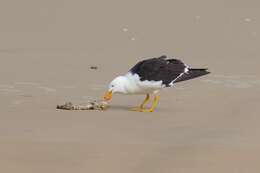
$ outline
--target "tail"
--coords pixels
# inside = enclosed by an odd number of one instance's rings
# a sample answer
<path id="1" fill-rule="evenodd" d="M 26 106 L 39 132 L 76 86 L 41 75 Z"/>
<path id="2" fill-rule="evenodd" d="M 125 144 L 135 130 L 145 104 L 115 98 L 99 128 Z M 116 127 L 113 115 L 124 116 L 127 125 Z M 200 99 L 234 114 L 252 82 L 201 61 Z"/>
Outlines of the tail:
<path id="1" fill-rule="evenodd" d="M 209 74 L 211 72 L 207 71 L 209 69 L 197 69 L 189 68 L 187 73 L 185 73 L 176 80 L 175 83 L 178 82 L 184 81 L 199 77 L 205 75 Z"/>

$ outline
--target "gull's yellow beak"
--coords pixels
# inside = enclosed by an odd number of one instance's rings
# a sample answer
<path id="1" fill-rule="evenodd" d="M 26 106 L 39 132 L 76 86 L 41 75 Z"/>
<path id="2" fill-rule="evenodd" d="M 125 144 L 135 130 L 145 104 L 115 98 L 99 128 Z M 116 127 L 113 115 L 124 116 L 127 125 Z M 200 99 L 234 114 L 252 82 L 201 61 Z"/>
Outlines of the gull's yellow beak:
<path id="1" fill-rule="evenodd" d="M 112 99 L 112 91 L 107 91 L 104 96 L 103 99 L 106 101 L 108 101 Z"/>

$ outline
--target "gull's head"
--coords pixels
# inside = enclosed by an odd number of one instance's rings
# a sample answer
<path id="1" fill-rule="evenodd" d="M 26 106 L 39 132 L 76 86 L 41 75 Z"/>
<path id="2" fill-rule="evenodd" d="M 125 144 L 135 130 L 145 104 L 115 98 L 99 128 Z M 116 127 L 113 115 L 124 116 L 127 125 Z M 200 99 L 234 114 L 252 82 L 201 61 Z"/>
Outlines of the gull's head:
<path id="1" fill-rule="evenodd" d="M 112 99 L 112 95 L 115 93 L 119 93 L 123 94 L 126 93 L 125 89 L 126 81 L 127 79 L 123 76 L 119 76 L 117 77 L 111 81 L 109 85 L 108 86 L 108 90 L 104 96 L 105 97 L 103 97 L 105 101 L 108 101 Z"/>

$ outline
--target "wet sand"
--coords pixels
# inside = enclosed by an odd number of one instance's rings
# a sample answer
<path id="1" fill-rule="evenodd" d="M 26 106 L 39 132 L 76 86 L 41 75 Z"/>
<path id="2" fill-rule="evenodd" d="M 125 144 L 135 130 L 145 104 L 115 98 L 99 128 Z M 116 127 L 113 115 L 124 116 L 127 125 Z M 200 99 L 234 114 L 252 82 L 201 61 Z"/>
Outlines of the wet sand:
<path id="1" fill-rule="evenodd" d="M 0 61 L 0 171 L 7 173 L 12 172 L 29 173 L 40 172 L 83 172 L 130 173 L 134 172 L 147 173 L 160 172 L 197 173 L 231 173 L 260 172 L 260 149 L 259 127 L 260 79 L 259 60 L 260 31 L 260 3 L 256 1 L 198 1 L 194 2 L 174 1 L 152 2 L 148 1 L 134 2 L 111 1 L 107 2 L 75 1 L 44 1 L 40 2 L 25 0 L 14 4 L 6 1 L 0 7 Z M 129 112 L 128 109 L 139 104 L 144 96 L 114 96 L 110 109 L 106 111 L 64 111 L 55 109 L 56 105 L 69 101 L 76 103 L 84 103 L 102 96 L 109 81 L 117 75 L 126 73 L 128 69 L 138 61 L 146 57 L 159 56 L 163 54 L 179 58 L 192 67 L 208 67 L 212 73 L 199 79 L 179 83 L 173 88 L 162 91 L 158 107 L 154 113 Z M 97 65 L 97 69 L 90 68 Z"/>

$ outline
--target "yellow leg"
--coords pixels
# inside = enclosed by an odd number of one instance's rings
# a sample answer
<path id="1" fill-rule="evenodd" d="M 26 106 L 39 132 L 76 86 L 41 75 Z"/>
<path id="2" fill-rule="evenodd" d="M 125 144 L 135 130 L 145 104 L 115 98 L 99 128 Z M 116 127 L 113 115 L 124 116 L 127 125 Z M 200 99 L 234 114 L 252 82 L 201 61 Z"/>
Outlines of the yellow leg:
<path id="1" fill-rule="evenodd" d="M 152 103 L 151 108 L 147 109 L 142 109 L 142 112 L 153 112 L 155 108 L 158 103 L 159 97 L 160 96 L 156 95 L 155 94 L 154 99 Z"/>
<path id="2" fill-rule="evenodd" d="M 150 98 L 150 96 L 151 95 L 147 94 L 145 99 L 139 107 L 132 108 L 129 110 L 134 111 L 142 111 L 143 110 L 145 105 L 146 105 Z"/>
<path id="3" fill-rule="evenodd" d="M 141 105 L 140 106 L 141 109 L 143 109 L 145 105 L 146 105 L 150 98 L 150 96 L 151 95 L 147 94 L 145 99 Z"/>
<path id="4" fill-rule="evenodd" d="M 159 98 L 159 97 L 160 96 L 156 95 L 155 94 L 154 99 L 150 108 L 148 109 L 144 109 L 143 106 L 148 102 L 149 98 L 150 97 L 147 98 L 146 96 L 146 98 L 143 103 L 142 103 L 140 107 L 131 109 L 133 111 L 148 112 L 153 112 L 158 102 Z"/>

